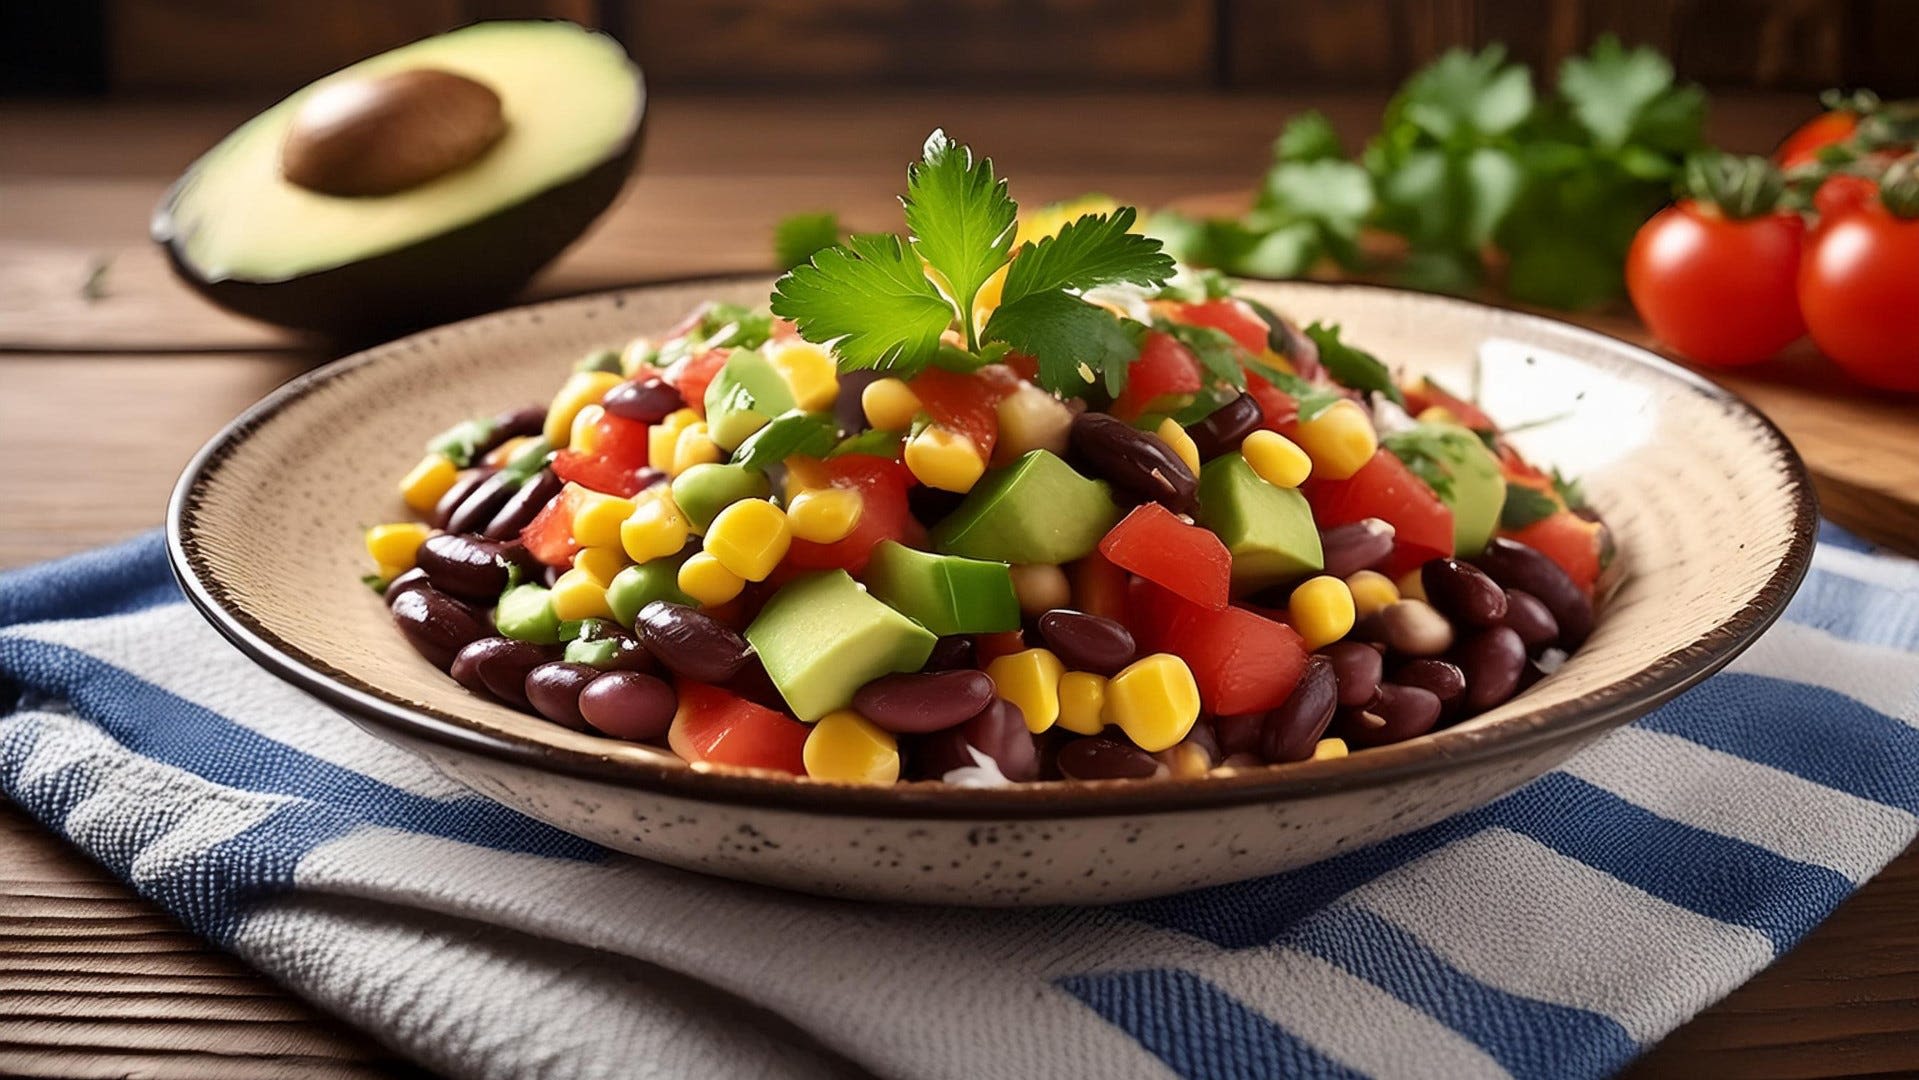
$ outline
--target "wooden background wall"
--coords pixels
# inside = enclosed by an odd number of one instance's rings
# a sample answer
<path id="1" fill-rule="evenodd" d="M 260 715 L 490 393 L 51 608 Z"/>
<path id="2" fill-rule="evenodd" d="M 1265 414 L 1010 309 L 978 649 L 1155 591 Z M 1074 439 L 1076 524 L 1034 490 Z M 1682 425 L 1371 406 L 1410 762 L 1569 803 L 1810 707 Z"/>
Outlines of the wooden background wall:
<path id="1" fill-rule="evenodd" d="M 604 27 L 629 43 L 656 88 L 719 91 L 775 84 L 805 90 L 940 88 L 1075 88 L 1380 89 L 1450 46 L 1505 41 L 1519 57 L 1546 71 L 1604 31 L 1671 54 L 1683 74 L 1711 86 L 1815 90 L 1832 85 L 1871 85 L 1885 93 L 1919 94 L 1919 0 L 978 0 L 5 0 L 0 3 L 0 70 L 13 69 L 0 89 L 94 90 L 124 95 L 256 96 L 285 91 L 348 61 L 477 18 L 550 14 Z"/>

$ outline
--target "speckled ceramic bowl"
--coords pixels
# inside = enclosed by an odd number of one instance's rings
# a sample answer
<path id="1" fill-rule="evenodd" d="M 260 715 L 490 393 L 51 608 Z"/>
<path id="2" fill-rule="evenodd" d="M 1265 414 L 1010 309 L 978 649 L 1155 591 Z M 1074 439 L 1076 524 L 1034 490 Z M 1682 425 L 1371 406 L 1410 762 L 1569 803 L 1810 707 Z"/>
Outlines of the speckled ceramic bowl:
<path id="1" fill-rule="evenodd" d="M 1802 465 L 1779 431 L 1743 403 L 1648 353 L 1586 330 L 1457 300 L 1356 286 L 1248 285 L 1248 294 L 1298 318 L 1335 321 L 1388 362 L 1466 387 L 1477 364 L 1483 404 L 1508 426 L 1567 413 L 1515 438 L 1533 459 L 1576 472 L 1615 532 L 1627 569 L 1589 642 L 1557 673 L 1505 705 L 1452 729 L 1350 757 L 1197 779 L 957 789 L 933 782 L 868 788 L 696 769 L 661 751 L 564 729 L 473 696 L 419 658 L 396 632 L 380 600 L 362 586 L 361 525 L 405 516 L 392 487 L 428 436 L 459 418 L 547 397 L 579 354 L 665 328 L 699 299 L 763 300 L 767 281 L 733 279 L 646 288 L 511 310 L 416 335 L 339 361 L 285 385 L 215 438 L 182 477 L 170 510 L 171 557 L 188 595 L 220 630 L 265 667 L 480 792 L 599 844 L 687 868 L 828 895 L 985 905 L 1118 901 L 1266 874 L 1423 826 L 1494 798 L 1552 767 L 1609 729 L 1641 715 L 1724 665 L 1779 615 L 1807 568 L 1815 525 L 1815 503 Z"/>

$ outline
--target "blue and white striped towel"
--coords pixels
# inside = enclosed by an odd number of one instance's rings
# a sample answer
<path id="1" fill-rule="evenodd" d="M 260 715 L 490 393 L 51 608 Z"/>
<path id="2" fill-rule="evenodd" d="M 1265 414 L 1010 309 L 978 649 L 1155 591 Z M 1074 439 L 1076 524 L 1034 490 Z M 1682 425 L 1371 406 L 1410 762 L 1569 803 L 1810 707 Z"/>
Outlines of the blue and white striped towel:
<path id="1" fill-rule="evenodd" d="M 897 908 L 809 898 L 707 878 L 608 853 L 465 792 L 250 665 L 179 600 L 156 537 L 0 578 L 0 682 L 0 789 L 201 932 L 419 1063 L 453 1076 L 880 1076 L 978 1078 L 1473 1076 L 1578 1077 L 1604 1075 L 1780 955 L 1914 837 L 1919 792 L 1919 564 L 1868 553 L 1833 533 L 1785 620 L 1726 672 L 1507 799 L 1421 832 L 1273 878 L 1112 908 L 1004 912 Z"/>

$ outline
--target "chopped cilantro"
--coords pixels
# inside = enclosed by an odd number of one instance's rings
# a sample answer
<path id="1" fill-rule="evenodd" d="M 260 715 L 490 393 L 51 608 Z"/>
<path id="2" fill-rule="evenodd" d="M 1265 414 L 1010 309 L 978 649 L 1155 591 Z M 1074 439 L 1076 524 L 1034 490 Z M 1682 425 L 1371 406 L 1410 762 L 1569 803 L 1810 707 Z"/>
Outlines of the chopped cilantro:
<path id="1" fill-rule="evenodd" d="M 1559 505 L 1552 497 L 1537 489 L 1519 483 L 1508 483 L 1506 490 L 1506 497 L 1501 511 L 1500 524 L 1503 528 L 1512 529 L 1523 528 L 1547 517 L 1558 511 Z"/>
<path id="2" fill-rule="evenodd" d="M 1341 341 L 1338 324 L 1327 325 L 1315 322 L 1303 331 L 1318 347 L 1320 362 L 1335 381 L 1352 389 L 1382 393 L 1390 400 L 1404 408 L 1405 399 L 1384 364 L 1371 354 Z"/>
<path id="3" fill-rule="evenodd" d="M 1453 493 L 1453 480 L 1444 449 L 1445 434 L 1442 429 L 1429 426 L 1419 426 L 1384 435 L 1380 440 L 1380 445 L 1400 459 L 1408 468 L 1444 500 L 1450 500 Z"/>
<path id="4" fill-rule="evenodd" d="M 731 456 L 731 464 L 754 469 L 766 469 L 796 454 L 812 457 L 824 456 L 834 450 L 838 428 L 835 419 L 829 414 L 791 410 L 773 419 L 741 443 Z"/>
<path id="5" fill-rule="evenodd" d="M 462 421 L 434 436 L 426 445 L 427 452 L 438 454 L 450 460 L 456 467 L 465 468 L 471 464 L 480 447 L 490 440 L 498 428 L 497 421 L 491 417 L 479 417 Z"/>
<path id="6" fill-rule="evenodd" d="M 1552 482 L 1555 491 L 1567 508 L 1574 510 L 1583 510 L 1589 508 L 1589 503 L 1578 478 L 1568 478 L 1555 467 L 1552 471 Z"/>

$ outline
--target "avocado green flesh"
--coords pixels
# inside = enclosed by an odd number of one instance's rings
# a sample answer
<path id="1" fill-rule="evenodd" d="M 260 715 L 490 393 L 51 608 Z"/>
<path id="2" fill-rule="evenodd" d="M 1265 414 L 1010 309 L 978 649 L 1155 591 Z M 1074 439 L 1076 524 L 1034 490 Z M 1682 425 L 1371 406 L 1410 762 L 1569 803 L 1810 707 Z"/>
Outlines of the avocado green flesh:
<path id="1" fill-rule="evenodd" d="M 1452 480 L 1448 490 L 1438 494 L 1453 512 L 1455 555 L 1461 557 L 1475 556 L 1483 552 L 1498 527 L 1506 496 L 1506 481 L 1497 459 L 1478 437 L 1469 430 L 1449 425 L 1432 425 L 1443 433 L 1440 442 L 1442 462 Z"/>
<path id="2" fill-rule="evenodd" d="M 706 389 L 704 400 L 710 437 L 722 449 L 733 450 L 773 418 L 795 407 L 792 392 L 776 368 L 758 350 L 735 350 Z"/>
<path id="3" fill-rule="evenodd" d="M 615 575 L 607 590 L 607 602 L 616 619 L 628 627 L 633 626 L 639 611 L 649 603 L 657 600 L 697 607 L 696 602 L 682 592 L 677 585 L 677 574 L 682 558 L 670 556 L 627 567 Z"/>
<path id="4" fill-rule="evenodd" d="M 793 713 L 801 720 L 812 721 L 849 704 L 858 688 L 887 673 L 917 671 L 923 666 L 936 642 L 935 635 L 869 594 L 842 569 L 796 578 L 775 594 L 746 630 L 745 637 L 758 654 L 765 670 Z"/>
<path id="5" fill-rule="evenodd" d="M 889 540 L 876 546 L 864 573 L 864 581 L 874 596 L 940 636 L 1011 631 L 1020 628 L 1020 610 L 1009 567 L 1006 563 L 922 552 Z"/>
<path id="6" fill-rule="evenodd" d="M 1236 453 L 1219 456 L 1202 467 L 1198 492 L 1201 524 L 1218 535 L 1232 556 L 1232 583 L 1236 591 L 1251 592 L 1316 572 L 1323 567 L 1323 553 L 1310 506 L 1299 490 L 1278 487 L 1257 476 L 1243 456 Z"/>
<path id="7" fill-rule="evenodd" d="M 539 585 L 525 584 L 506 590 L 498 602 L 494 615 L 496 629 L 504 636 L 538 644 L 553 644 L 559 641 L 560 620 L 550 604 L 550 591 Z"/>
<path id="8" fill-rule="evenodd" d="M 302 89 L 240 127 L 195 163 L 155 220 L 155 233 L 195 275 L 206 281 L 283 281 L 377 256 L 455 230 L 573 180 L 626 151 L 636 131 L 645 98 L 638 72 L 615 41 L 568 22 L 484 22 L 375 56 Z M 482 82 L 500 96 L 508 124 L 505 135 L 475 163 L 411 189 L 379 197 L 345 198 L 317 194 L 289 183 L 280 174 L 280 147 L 296 111 L 316 88 L 335 81 L 421 67 L 447 70 Z"/>
<path id="9" fill-rule="evenodd" d="M 970 492 L 960 506 L 931 531 L 932 547 L 943 553 L 1016 564 L 1057 564 L 1079 559 L 1090 553 L 1121 516 L 1105 483 L 1082 476 L 1058 456 L 1044 450 L 1032 450 L 1009 466 L 989 472 Z"/>

